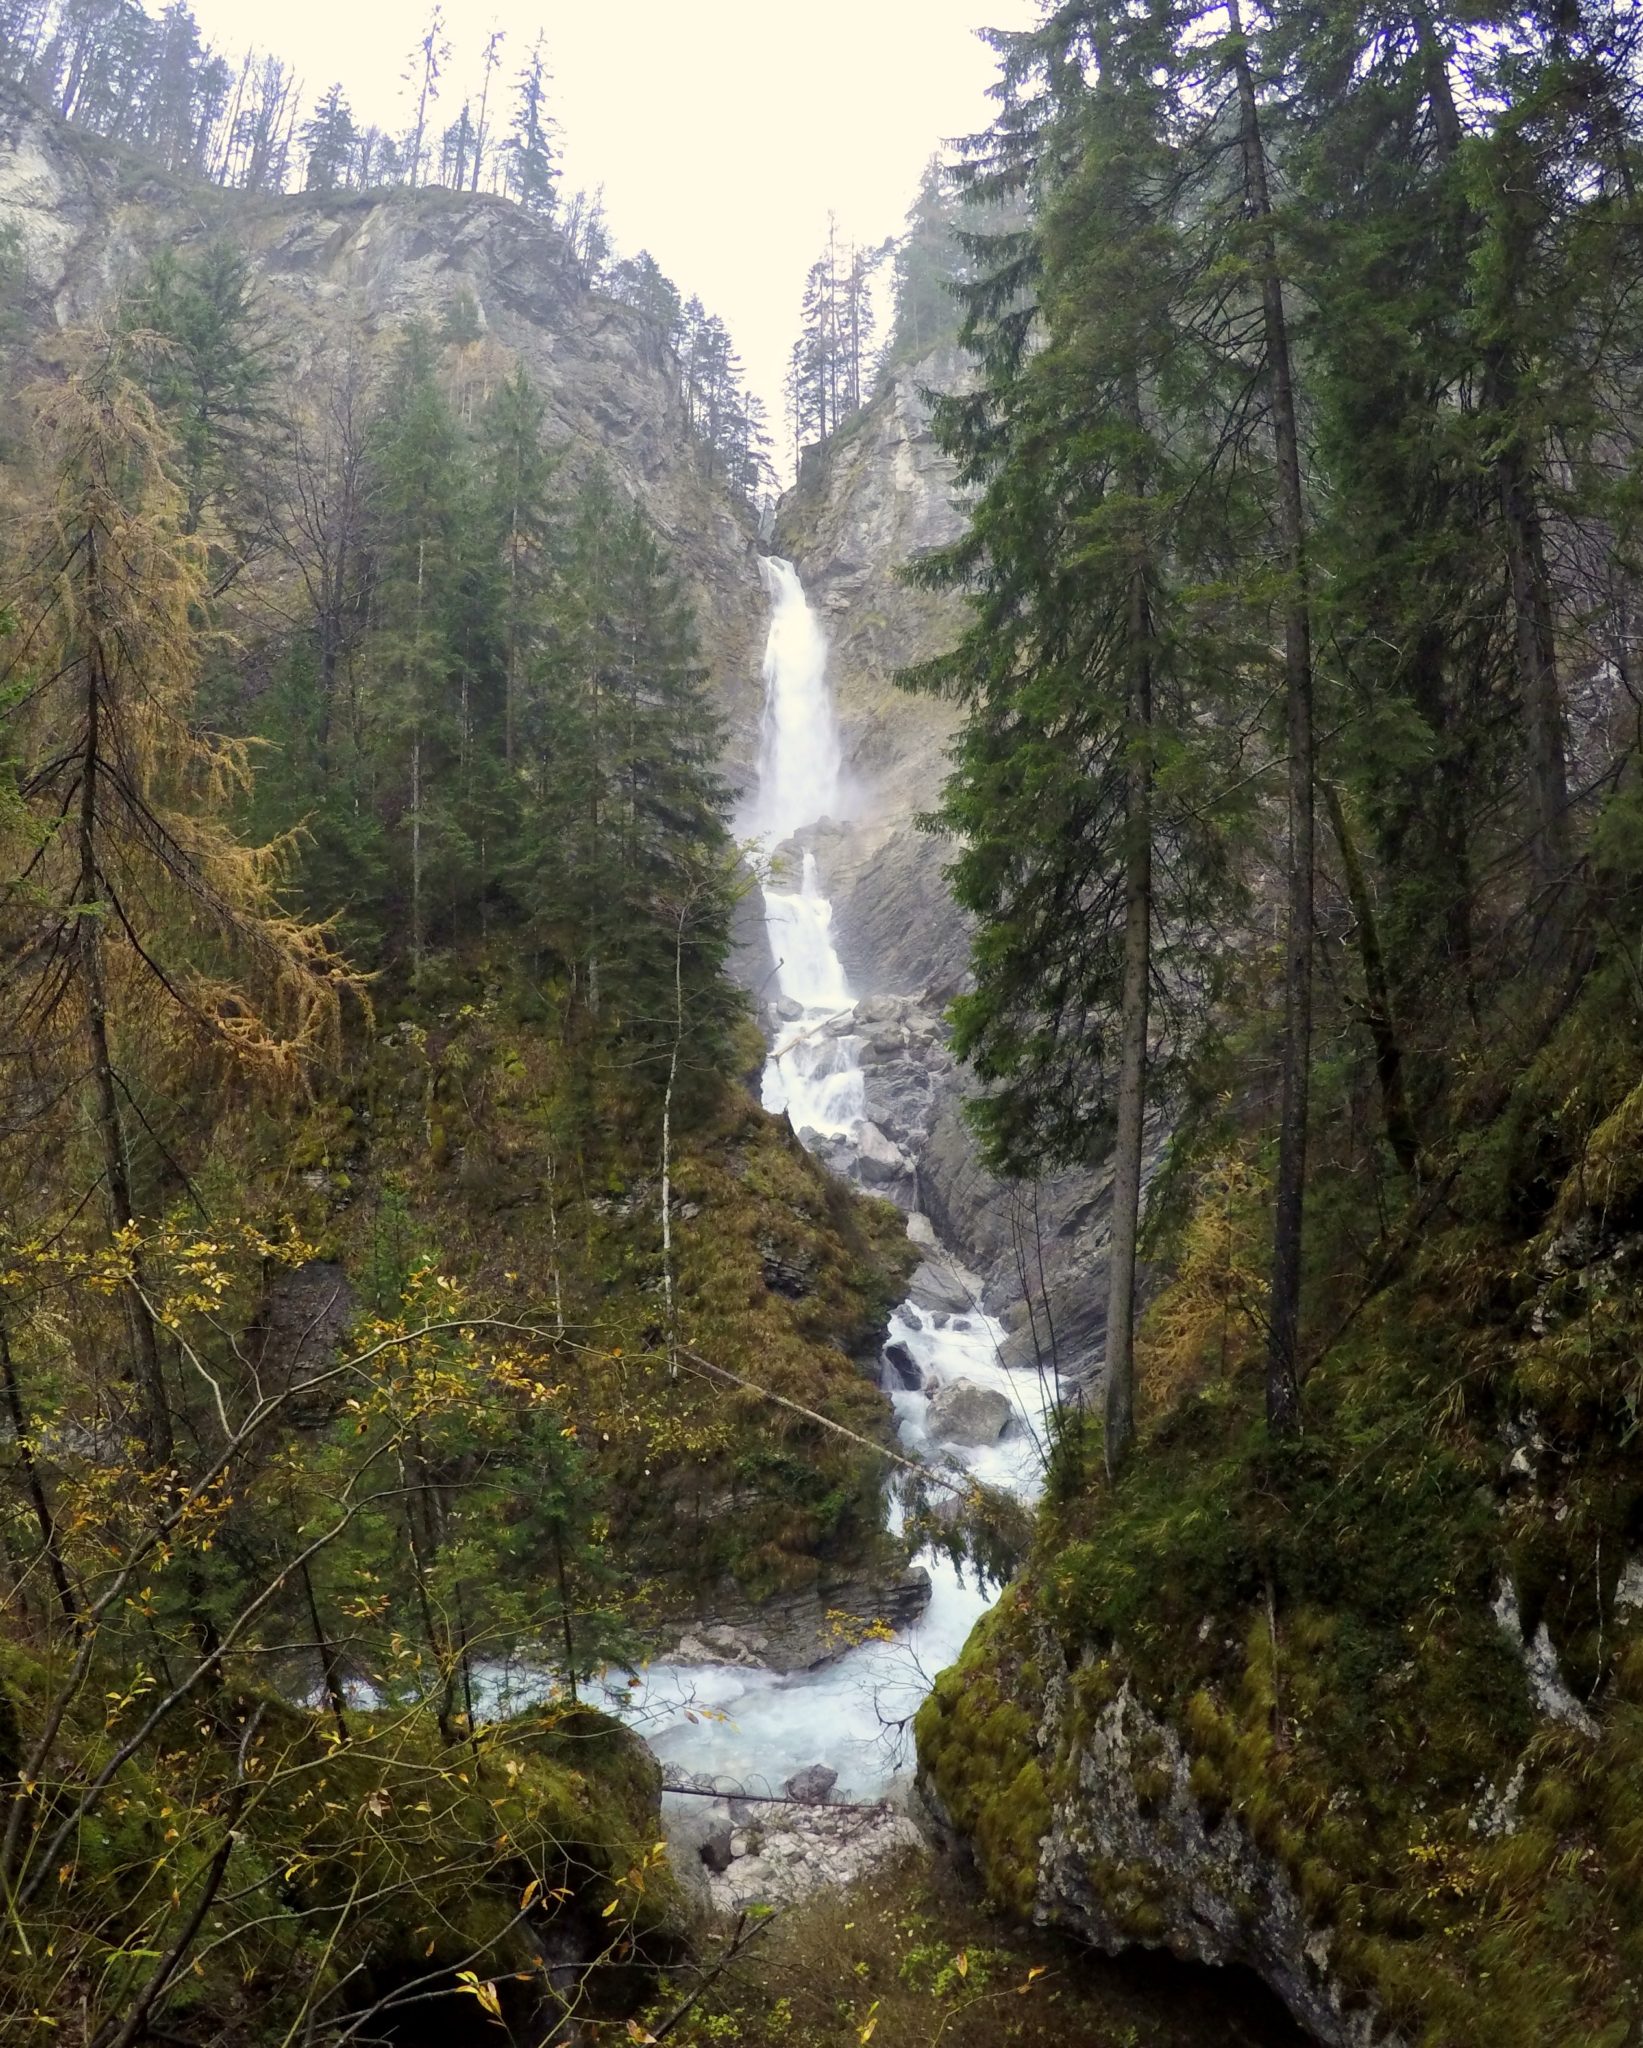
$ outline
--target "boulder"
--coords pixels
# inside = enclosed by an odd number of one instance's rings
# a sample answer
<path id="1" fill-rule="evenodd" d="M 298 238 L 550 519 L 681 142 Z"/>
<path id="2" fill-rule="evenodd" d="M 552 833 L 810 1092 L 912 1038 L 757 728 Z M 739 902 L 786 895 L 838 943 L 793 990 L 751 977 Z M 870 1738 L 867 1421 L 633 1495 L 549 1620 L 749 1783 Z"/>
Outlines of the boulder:
<path id="1" fill-rule="evenodd" d="M 995 1443 L 1003 1436 L 1011 1418 L 1010 1402 L 1001 1392 L 961 1379 L 941 1387 L 931 1400 L 925 1425 L 932 1439 L 964 1447 L 981 1447 Z"/>
<path id="2" fill-rule="evenodd" d="M 883 1360 L 904 1388 L 911 1391 L 919 1391 L 923 1382 L 922 1370 L 906 1343 L 899 1339 L 888 1342 L 883 1348 Z"/>
<path id="3" fill-rule="evenodd" d="M 706 1835 L 699 1847 L 700 1860 L 712 1873 L 721 1874 L 728 1869 L 733 1858 L 733 1830 L 728 1822 L 717 1822 Z"/>
<path id="4" fill-rule="evenodd" d="M 913 1274 L 908 1289 L 908 1296 L 920 1310 L 963 1313 L 974 1307 L 975 1298 L 961 1270 L 950 1260 L 940 1257 L 922 1261 Z"/>
<path id="5" fill-rule="evenodd" d="M 856 1159 L 858 1175 L 865 1185 L 882 1185 L 910 1177 L 913 1171 L 912 1163 L 901 1149 L 895 1144 L 872 1122 L 863 1122 L 856 1139 Z"/>
<path id="6" fill-rule="evenodd" d="M 838 1772 L 822 1764 L 814 1764 L 796 1773 L 786 1781 L 784 1789 L 790 1798 L 805 1804 L 817 1805 L 827 1803 L 838 1778 Z"/>

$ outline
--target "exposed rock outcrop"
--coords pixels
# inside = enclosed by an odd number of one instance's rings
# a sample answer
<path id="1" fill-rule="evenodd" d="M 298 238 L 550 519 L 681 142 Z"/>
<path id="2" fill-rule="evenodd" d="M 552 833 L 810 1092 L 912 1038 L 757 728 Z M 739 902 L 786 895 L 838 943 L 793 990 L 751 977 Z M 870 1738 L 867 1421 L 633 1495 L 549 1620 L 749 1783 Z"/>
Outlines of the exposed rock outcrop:
<path id="1" fill-rule="evenodd" d="M 1005 1362 L 1023 1367 L 1054 1361 L 1068 1378 L 1087 1379 L 1099 1370 L 1105 1340 L 1109 1173 L 1104 1167 L 1058 1175 L 1031 1189 L 1007 1185 L 985 1168 L 962 1108 L 974 1081 L 959 1069 L 946 1043 L 943 1012 L 968 973 L 968 936 L 945 879 L 952 847 L 916 823 L 937 798 L 957 720 L 952 706 L 898 689 L 894 673 L 951 645 L 964 618 L 956 598 L 910 588 L 900 577 L 904 565 L 958 537 L 965 518 L 952 466 L 933 439 L 929 392 L 960 389 L 969 373 L 962 353 L 950 348 L 893 368 L 873 402 L 823 447 L 806 452 L 797 488 L 782 505 L 774 545 L 793 557 L 826 626 L 849 785 L 850 816 L 823 822 L 804 834 L 833 907 L 833 930 L 852 985 L 867 992 L 854 1013 L 833 1028 L 859 1037 L 870 1133 L 863 1166 L 818 1142 L 818 1153 L 928 1221 L 966 1268 L 964 1280 L 925 1274 L 927 1307 L 972 1307 L 977 1288 L 1010 1332 Z"/>
<path id="2" fill-rule="evenodd" d="M 893 369 L 873 402 L 821 448 L 806 451 L 797 488 L 782 505 L 774 546 L 795 561 L 828 632 L 851 810 L 848 821 L 826 823 L 810 835 L 832 903 L 841 957 L 854 987 L 871 993 L 957 986 L 967 955 L 962 923 L 943 880 L 948 851 L 915 823 L 937 794 L 956 718 L 948 706 L 898 690 L 895 672 L 950 645 L 961 612 L 955 600 L 909 588 L 899 578 L 903 565 L 955 539 L 964 526 L 951 464 L 932 438 L 927 390 L 960 388 L 966 359 L 950 348 Z"/>
<path id="3" fill-rule="evenodd" d="M 1398 2048 L 1401 2038 L 1363 1998 L 1348 2002 L 1333 1967 L 1333 1935 L 1302 1898 L 1283 1862 L 1264 1848 L 1243 1819 L 1206 1799 L 1177 1729 L 1148 1708 L 1110 1661 L 1087 1654 L 1071 1672 L 1054 1633 L 1008 1600 L 971 1640 L 961 1664 L 942 1676 L 919 1716 L 920 1794 L 936 1825 L 959 1853 L 974 1856 L 993 1896 L 1042 1926 L 1058 1928 L 1110 1954 L 1144 1945 L 1204 1964 L 1245 1966 L 1261 1977 L 1324 2048 Z"/>
<path id="4" fill-rule="evenodd" d="M 932 1596 L 929 1574 L 917 1565 L 899 1572 L 880 1575 L 822 1575 L 812 1586 L 753 1602 L 730 1585 L 709 1611 L 695 1619 L 665 1655 L 665 1662 L 686 1664 L 734 1664 L 789 1673 L 818 1669 L 842 1655 L 870 1628 L 904 1629 L 920 1617 Z"/>
<path id="5" fill-rule="evenodd" d="M 523 361 L 546 401 L 549 437 L 562 443 L 573 478 L 597 459 L 640 501 L 677 560 L 692 593 L 704 649 L 730 729 L 727 767 L 738 781 L 751 772 L 760 714 L 758 655 L 765 617 L 752 516 L 707 475 L 689 430 L 675 367 L 661 331 L 643 315 L 586 289 L 557 230 L 502 197 L 440 189 L 252 195 L 178 178 L 62 123 L 8 88 L 0 88 L 0 224 L 17 228 L 24 262 L 24 349 L 47 353 L 54 330 L 103 319 L 162 247 L 185 257 L 224 236 L 252 260 L 266 330 L 276 340 L 279 403 L 294 410 L 309 393 L 336 391 L 340 364 L 353 355 L 368 375 L 379 374 L 389 338 L 412 316 L 439 325 L 458 303 L 470 311 L 479 339 L 460 344 L 461 403 L 480 405 L 514 360 Z"/>
<path id="6" fill-rule="evenodd" d="M 698 1905 L 729 1914 L 755 1907 L 788 1905 L 821 1891 L 844 1888 L 887 1862 L 928 1851 L 924 1835 L 908 1815 L 888 1805 L 829 1805 L 825 1799 L 834 1775 L 824 1766 L 813 1766 L 791 1780 L 786 1798 L 749 1799 L 710 1779 L 672 1777 L 662 1804 L 672 1870 Z M 791 1788 L 801 1781 L 829 1781 L 820 1796 Z"/>

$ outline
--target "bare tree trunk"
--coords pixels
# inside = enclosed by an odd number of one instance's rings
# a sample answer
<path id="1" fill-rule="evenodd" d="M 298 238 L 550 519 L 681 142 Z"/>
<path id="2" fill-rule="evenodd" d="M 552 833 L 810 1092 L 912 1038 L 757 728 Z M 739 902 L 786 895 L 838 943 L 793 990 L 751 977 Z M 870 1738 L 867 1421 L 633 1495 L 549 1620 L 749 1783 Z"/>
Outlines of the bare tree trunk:
<path id="1" fill-rule="evenodd" d="M 92 2048 L 133 2048 L 136 2042 L 149 2037 L 147 2025 L 150 2014 L 177 1975 L 198 1936 L 215 1901 L 237 1841 L 237 1826 L 249 1793 L 245 1760 L 265 1710 L 259 1706 L 246 1724 L 239 1744 L 235 1777 L 224 1803 L 224 1833 L 202 1882 L 196 1901 L 178 1934 L 128 2011 L 96 2036 Z"/>
<path id="2" fill-rule="evenodd" d="M 1512 444 L 1497 459 L 1497 474 L 1514 619 L 1514 634 L 1523 699 L 1525 744 L 1530 788 L 1532 873 L 1544 930 L 1556 931 L 1556 905 L 1570 874 L 1567 767 L 1554 618 L 1538 507 L 1522 448 Z M 1503 376 L 1498 387 L 1503 404 L 1512 403 L 1512 380 Z"/>
<path id="3" fill-rule="evenodd" d="M 675 939 L 675 1026 L 663 1103 L 660 1192 L 666 1344 L 670 1379 L 678 1376 L 677 1318 L 672 1249 L 671 1197 L 671 1141 L 673 1104 L 684 1029 L 684 1010 L 682 990 L 682 944 L 688 904 L 680 907 Z"/>
<path id="4" fill-rule="evenodd" d="M 344 1742 L 349 1741 L 349 1730 L 346 1717 L 346 1700 L 336 1650 L 323 1625 L 309 1568 L 304 1560 L 300 1573 L 303 1591 L 321 1667 L 324 1691 L 340 1736 Z"/>
<path id="5" fill-rule="evenodd" d="M 575 1649 L 572 1610 L 562 1531 L 556 1528 L 553 1537 L 557 1582 L 561 1606 L 561 1622 L 566 1664 L 566 1681 L 573 1704 L 578 1701 L 575 1661 Z"/>
<path id="6" fill-rule="evenodd" d="M 1260 116 L 1238 0 L 1228 0 L 1247 202 L 1256 222 L 1267 375 L 1272 411 L 1277 479 L 1277 526 L 1288 582 L 1284 611 L 1288 824 L 1287 891 L 1284 981 L 1285 1025 L 1281 1066 L 1279 1144 L 1267 1362 L 1267 1415 L 1270 1432 L 1282 1438 L 1299 1430 L 1299 1325 L 1312 1021 L 1312 934 L 1314 910 L 1313 682 L 1305 519 L 1294 383 Z"/>

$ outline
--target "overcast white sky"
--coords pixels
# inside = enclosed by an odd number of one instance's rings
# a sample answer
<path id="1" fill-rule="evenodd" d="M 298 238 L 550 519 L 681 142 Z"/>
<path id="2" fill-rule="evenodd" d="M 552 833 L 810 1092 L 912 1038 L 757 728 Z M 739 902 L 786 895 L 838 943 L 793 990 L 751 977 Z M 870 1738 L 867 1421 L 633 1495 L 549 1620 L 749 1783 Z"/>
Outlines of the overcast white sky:
<path id="1" fill-rule="evenodd" d="M 1026 27 L 1038 14 L 1037 0 L 619 0 L 544 6 L 542 0 L 446 1 L 447 32 L 454 54 L 439 113 L 453 119 L 481 44 L 493 25 L 507 31 L 504 74 L 510 80 L 539 28 L 546 33 L 568 183 L 604 184 L 610 225 L 622 254 L 647 246 L 676 282 L 725 319 L 780 433 L 780 390 L 805 272 L 824 241 L 830 206 L 846 235 L 870 244 L 898 231 L 925 160 L 947 138 L 987 124 L 994 58 L 974 34 L 979 26 Z M 398 129 L 408 121 L 401 75 L 428 15 L 424 0 L 287 0 L 267 9 L 236 0 L 192 0 L 204 33 L 228 54 L 251 42 L 294 63 L 309 98 L 340 79 L 358 119 Z"/>

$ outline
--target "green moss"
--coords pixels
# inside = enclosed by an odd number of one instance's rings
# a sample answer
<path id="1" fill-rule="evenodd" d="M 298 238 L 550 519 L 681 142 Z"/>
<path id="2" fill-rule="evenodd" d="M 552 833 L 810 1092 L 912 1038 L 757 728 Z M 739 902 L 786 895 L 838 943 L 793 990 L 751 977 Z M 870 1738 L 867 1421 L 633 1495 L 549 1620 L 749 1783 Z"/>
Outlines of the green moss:
<path id="1" fill-rule="evenodd" d="M 924 1767 L 961 1827 L 980 1843 L 995 1897 L 1020 1900 L 1021 1855 L 988 1808 L 988 1787 L 1019 1770 L 1042 1707 L 1024 1676 L 1025 1643 L 1042 1666 L 1046 1633 L 1073 1673 L 1058 1752 L 1036 1759 L 1056 1801 L 1076 1796 L 1079 1747 L 1121 1683 L 1177 1730 L 1189 1753 L 1189 1786 L 1207 1825 L 1237 1824 L 1296 1887 L 1313 1922 L 1334 1928 L 1340 1985 L 1432 2048 L 1470 2048 L 1476 2041 L 1568 2048 L 1634 2036 L 1643 2021 L 1643 1637 L 1613 1615 L 1616 1575 L 1643 1535 L 1643 1301 L 1623 1234 L 1643 1221 L 1639 1094 L 1643 1031 L 1631 993 L 1598 975 L 1513 1088 L 1480 1098 L 1462 1139 L 1449 1204 L 1364 1287 L 1351 1184 L 1325 1163 L 1311 1220 L 1310 1324 L 1341 1333 L 1312 1367 L 1302 1441 L 1274 1448 L 1265 1431 L 1258 1328 L 1232 1328 L 1173 1375 L 1115 1489 L 1104 1479 L 1098 1441 L 1071 1432 L 1061 1444 L 1029 1567 L 998 1623 L 979 1634 L 918 1725 Z M 1529 1631 L 1546 1625 L 1566 1681 L 1599 1718 L 1597 1742 L 1536 1717 L 1519 1654 L 1491 1612 L 1502 1575 L 1513 1579 Z M 1153 1923 L 1140 1873 L 1097 1865 L 1083 1874 L 1116 1922 L 1143 1940 Z M 1197 1327 L 1196 1267 L 1156 1301 L 1145 1341 L 1181 1348 Z M 1241 1241 L 1225 1220 L 1260 1176 L 1219 1173 L 1198 1245 Z M 1515 1784 L 1516 1821 L 1482 1827 L 1487 1799 Z M 1143 1804 L 1161 1796 L 1157 1760 L 1139 1757 L 1133 1783 Z M 1508 1472 L 1510 1448 L 1534 1432 L 1529 1471 Z"/>
<path id="2" fill-rule="evenodd" d="M 1020 1664 L 1009 1651 L 1011 1595 L 1007 1595 L 974 1632 L 957 1664 L 941 1675 L 917 1714 L 916 1731 L 921 1769 L 951 1819 L 973 1845 L 988 1897 L 996 1905 L 1027 1916 L 1035 1897 L 1040 1843 L 1050 1824 L 1050 1805 L 1036 1745 L 1036 1720 L 1019 1701 Z M 992 1645 L 1004 1661 L 996 1663 Z"/>

